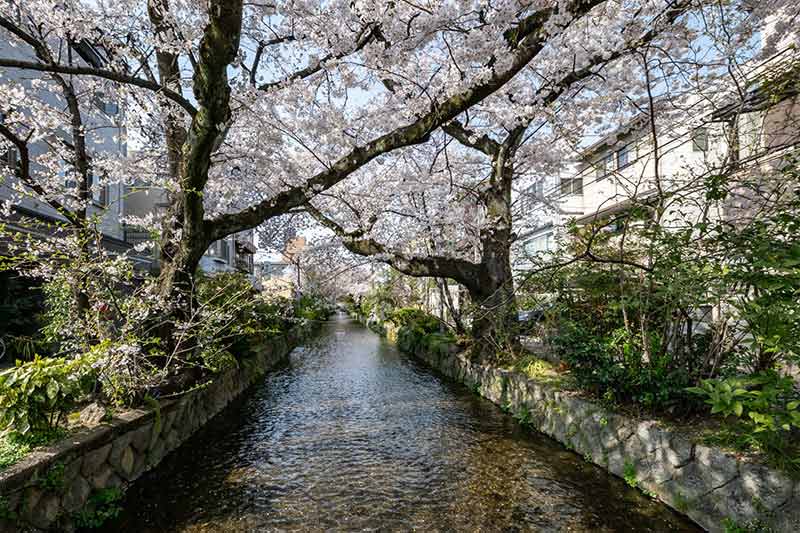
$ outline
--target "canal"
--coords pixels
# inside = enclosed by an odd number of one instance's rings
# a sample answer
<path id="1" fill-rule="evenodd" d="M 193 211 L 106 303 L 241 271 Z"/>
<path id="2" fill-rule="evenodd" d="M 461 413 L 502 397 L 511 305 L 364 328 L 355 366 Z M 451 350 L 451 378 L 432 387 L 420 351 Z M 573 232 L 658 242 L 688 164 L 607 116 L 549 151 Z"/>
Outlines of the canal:
<path id="1" fill-rule="evenodd" d="M 594 531 L 698 531 L 691 523 L 544 436 L 520 427 L 511 417 L 462 386 L 443 379 L 359 324 L 341 317 L 324 325 L 319 337 L 293 352 L 289 364 L 269 375 L 241 400 L 230 406 L 156 468 L 135 482 L 127 493 L 122 513 L 103 528 L 109 532 L 394 531 Z"/>

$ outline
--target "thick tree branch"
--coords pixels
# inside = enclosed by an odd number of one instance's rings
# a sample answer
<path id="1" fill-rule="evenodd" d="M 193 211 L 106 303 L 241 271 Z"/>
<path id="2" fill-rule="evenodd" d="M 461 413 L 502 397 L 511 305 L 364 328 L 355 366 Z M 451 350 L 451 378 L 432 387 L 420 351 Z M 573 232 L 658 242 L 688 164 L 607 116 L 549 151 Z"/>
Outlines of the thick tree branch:
<path id="1" fill-rule="evenodd" d="M 454 120 L 442 126 L 442 130 L 451 137 L 457 140 L 460 144 L 474 149 L 480 151 L 489 156 L 495 156 L 500 149 L 500 144 L 485 134 L 480 136 L 475 132 L 465 127 L 458 120 Z"/>
<path id="2" fill-rule="evenodd" d="M 546 23 L 557 11 L 549 8 L 536 12 L 528 17 L 510 33 L 511 52 L 512 58 L 508 69 L 501 72 L 495 71 L 486 81 L 448 98 L 411 124 L 381 136 L 354 150 L 308 180 L 304 186 L 293 187 L 240 212 L 223 215 L 216 219 L 206 221 L 207 230 L 214 241 L 233 233 L 255 227 L 265 220 L 307 203 L 316 193 L 326 190 L 348 177 L 352 173 L 379 156 L 396 149 L 426 142 L 432 132 L 442 124 L 449 122 L 461 113 L 494 93 L 527 65 L 545 46 L 550 36 L 546 30 Z M 581 16 L 606 0 L 581 0 L 570 3 L 570 12 L 575 16 Z"/>
<path id="3" fill-rule="evenodd" d="M 308 66 L 293 73 L 281 80 L 262 84 L 257 88 L 260 90 L 267 90 L 287 84 L 316 74 L 324 69 L 324 63 L 333 60 L 340 59 L 359 51 L 375 38 L 376 34 L 375 27 L 370 25 L 364 28 L 359 36 L 353 49 L 337 54 L 329 54 L 315 63 L 313 63 Z M 260 59 L 260 53 L 263 49 L 260 46 L 257 55 L 257 59 L 250 74 L 251 82 L 255 82 L 257 66 Z M 284 40 L 293 40 L 293 38 Z"/>
<path id="4" fill-rule="evenodd" d="M 313 216 L 319 223 L 330 229 L 340 238 L 342 243 L 350 252 L 367 257 L 372 257 L 391 266 L 402 273 L 414 277 L 429 277 L 448 278 L 463 284 L 470 290 L 477 289 L 477 284 L 479 277 L 480 266 L 463 259 L 434 255 L 416 256 L 389 249 L 374 239 L 364 237 L 368 230 L 363 229 L 348 231 L 338 223 L 325 215 L 309 203 L 306 207 L 307 212 Z"/>

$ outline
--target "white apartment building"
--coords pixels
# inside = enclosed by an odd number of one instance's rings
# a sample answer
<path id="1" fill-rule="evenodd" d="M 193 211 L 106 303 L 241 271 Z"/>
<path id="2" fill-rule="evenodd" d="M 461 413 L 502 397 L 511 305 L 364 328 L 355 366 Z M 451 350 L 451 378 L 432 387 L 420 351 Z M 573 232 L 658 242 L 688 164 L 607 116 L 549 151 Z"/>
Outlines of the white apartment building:
<path id="1" fill-rule="evenodd" d="M 205 273 L 231 272 L 239 272 L 249 275 L 255 281 L 253 258 L 256 250 L 253 230 L 248 230 L 227 237 L 212 244 L 201 259 L 199 267 Z M 142 219 L 154 214 L 157 219 L 164 215 L 169 205 L 167 191 L 160 187 L 138 186 L 127 186 L 125 193 L 125 219 Z M 153 241 L 149 231 L 132 225 L 124 225 L 125 241 L 132 245 Z M 158 270 L 158 259 L 155 246 L 151 246 L 137 258 L 143 268 L 153 271 Z"/>
<path id="2" fill-rule="evenodd" d="M 704 213 L 704 179 L 726 165 L 735 164 L 750 170 L 764 164 L 770 171 L 783 162 L 782 154 L 797 148 L 800 135 L 800 53 L 791 46 L 751 69 L 749 90 L 743 99 L 730 99 L 736 103 L 717 105 L 713 112 L 695 102 L 687 104 L 685 121 L 670 120 L 669 126 L 656 119 L 656 142 L 653 141 L 652 126 L 647 116 L 635 117 L 617 130 L 584 149 L 575 162 L 578 170 L 566 172 L 545 182 L 534 216 L 541 221 L 534 229 L 521 235 L 518 255 L 522 256 L 518 268 L 524 269 L 530 263 L 523 258 L 555 250 L 557 238 L 569 220 L 581 225 L 602 221 L 613 221 L 616 215 L 623 216 L 633 203 L 648 204 L 660 193 L 671 198 L 667 202 L 663 220 L 666 225 L 695 220 L 701 216 L 733 218 L 747 203 L 747 198 L 732 198 Z"/>
<path id="3" fill-rule="evenodd" d="M 132 246 L 152 239 L 148 232 L 124 223 L 125 218 L 162 214 L 168 205 L 168 199 L 163 189 L 127 186 L 120 183 L 104 183 L 99 179 L 92 184 L 92 202 L 88 210 L 89 217 L 97 216 L 104 246 L 117 253 L 128 253 L 138 270 L 157 271 L 158 261 L 152 246 L 144 252 L 135 251 Z M 82 114 L 85 121 L 86 141 L 90 157 L 114 155 L 128 157 L 128 133 L 125 126 L 124 106 L 108 97 L 100 90 L 90 97 L 80 95 L 82 104 L 89 102 L 96 108 Z M 20 157 L 15 147 L 0 136 L 0 201 L 13 203 L 11 217 L 2 221 L 13 227 L 16 221 L 18 230 L 25 230 L 20 223 L 23 218 L 52 222 L 65 222 L 64 217 L 49 205 L 31 193 L 19 194 L 20 185 L 13 172 Z M 253 255 L 255 251 L 253 231 L 245 231 L 214 243 L 202 259 L 200 267 L 205 272 L 237 271 L 253 275 Z M 104 51 L 84 41 L 73 45 L 70 52 L 72 63 L 76 65 L 103 67 L 109 62 Z M 28 91 L 48 74 L 18 69 L 0 68 L 0 84 L 20 84 Z M 5 32 L 0 30 L 0 57 L 36 62 L 37 58 L 31 53 L 29 48 L 11 46 Z M 29 145 L 30 156 L 36 170 L 35 161 L 49 150 L 49 143 L 64 142 L 69 135 L 55 132 L 47 139 Z M 63 99 L 52 84 L 46 84 L 37 94 L 42 101 L 56 109 L 64 108 Z M 63 194 L 69 195 L 71 185 L 64 171 Z M 2 102 L 0 102 L 0 120 L 2 120 Z M 64 169 L 68 168 L 68 163 L 64 162 Z"/>
<path id="4" fill-rule="evenodd" d="M 101 91 L 97 91 L 89 98 L 81 94 L 82 101 L 90 101 L 96 112 L 84 114 L 86 141 L 90 157 L 100 155 L 118 155 L 124 157 L 126 153 L 126 133 L 123 113 L 120 105 Z M 14 173 L 19 157 L 17 149 L 0 136 L 0 201 L 13 203 L 12 216 L 5 223 L 13 224 L 23 218 L 29 218 L 52 222 L 65 221 L 64 217 L 49 205 L 32 194 L 18 193 L 20 186 Z M 119 184 L 103 184 L 99 176 L 92 176 L 92 202 L 88 210 L 89 217 L 97 216 L 105 245 L 114 250 L 121 251 L 128 248 L 124 240 L 124 231 L 120 221 L 124 208 L 123 186 Z M 20 85 L 30 92 L 36 86 L 37 97 L 55 109 L 64 108 L 63 98 L 50 84 L 38 85 L 38 81 L 48 75 L 37 72 L 0 68 L 0 83 Z M 74 44 L 69 52 L 74 64 L 101 67 L 108 61 L 103 51 L 84 42 Z M 47 138 L 30 144 L 29 149 L 34 172 L 39 168 L 35 160 L 48 152 L 50 143 L 64 142 L 68 139 L 67 132 L 54 131 Z M 0 57 L 30 61 L 36 60 L 28 48 L 11 46 L 5 32 L 0 30 Z M 64 172 L 63 194 L 68 194 L 71 185 Z M 0 121 L 2 118 L 2 102 L 0 102 Z M 65 170 L 69 163 L 63 162 Z"/>

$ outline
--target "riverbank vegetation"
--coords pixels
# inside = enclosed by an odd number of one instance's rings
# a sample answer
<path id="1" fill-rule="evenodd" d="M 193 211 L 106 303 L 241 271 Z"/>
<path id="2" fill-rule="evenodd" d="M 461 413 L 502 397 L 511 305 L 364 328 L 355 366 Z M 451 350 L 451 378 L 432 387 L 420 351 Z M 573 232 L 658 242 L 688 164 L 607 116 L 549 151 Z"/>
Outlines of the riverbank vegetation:
<path id="1" fill-rule="evenodd" d="M 561 236 L 558 249 L 528 259 L 534 264 L 515 279 L 516 302 L 534 312 L 524 331 L 536 341 L 530 351 L 498 342 L 499 348 L 489 361 L 552 382 L 566 382 L 611 406 L 688 425 L 710 417 L 717 420 L 700 440 L 759 455 L 795 475 L 800 475 L 800 392 L 796 370 L 800 362 L 800 195 L 796 161 L 789 159 L 770 179 L 760 174 L 758 182 L 715 177 L 714 190 L 704 182 L 704 197 L 709 202 L 727 198 L 733 188 L 740 195 L 768 189 L 772 193 L 758 204 L 757 218 L 742 212 L 736 221 L 682 215 L 687 204 L 673 198 L 669 216 L 652 199 L 630 202 L 625 212 L 581 226 L 572 224 Z M 453 320 L 443 320 L 422 311 L 402 308 L 404 292 L 393 289 L 402 285 L 392 275 L 350 306 L 363 316 L 395 322 L 401 349 L 411 352 L 427 348 L 426 335 L 447 335 L 451 344 L 459 334 Z M 458 311 L 463 322 L 471 321 L 469 302 Z M 470 351 L 471 338 L 461 335 L 459 343 Z M 557 365 L 536 359 L 536 349 Z M 423 309 L 419 297 L 404 301 Z M 485 359 L 485 355 L 473 352 L 471 356 Z M 428 313 L 441 310 L 429 305 Z"/>
<path id="2" fill-rule="evenodd" d="M 147 281 L 135 281 L 127 274 L 106 283 L 99 276 L 94 279 L 106 300 L 114 303 L 83 315 L 82 319 L 92 324 L 93 329 L 74 329 L 69 322 L 77 319 L 73 301 L 64 280 L 69 278 L 69 262 L 59 264 L 58 274 L 44 284 L 46 325 L 41 334 L 53 351 L 36 356 L 30 361 L 18 361 L 15 366 L 0 373 L 0 470 L 16 462 L 32 448 L 50 443 L 63 437 L 82 406 L 95 402 L 106 406 L 107 410 L 146 405 L 154 399 L 175 396 L 211 379 L 216 375 L 234 366 L 274 338 L 287 335 L 292 328 L 312 320 L 325 320 L 332 312 L 332 306 L 311 293 L 295 301 L 256 291 L 247 276 L 231 273 L 197 277 L 197 298 L 189 321 L 179 325 L 187 340 L 168 348 L 152 331 L 161 325 L 149 319 L 159 313 L 147 307 Z M 95 262 L 96 274 L 103 272 Z"/>
<path id="3" fill-rule="evenodd" d="M 239 363 L 250 348 L 285 333 L 300 321 L 322 321 L 331 311 L 320 291 L 300 291 L 302 265 L 333 293 L 361 292 L 347 304 L 376 328 L 388 320 L 397 326 L 403 348 L 442 350 L 455 343 L 477 361 L 534 372 L 567 371 L 578 388 L 611 404 L 684 421 L 699 414 L 724 416 L 725 429 L 714 437 L 797 465 L 798 419 L 797 369 L 800 364 L 800 210 L 798 166 L 798 76 L 796 2 L 673 0 L 590 0 L 429 3 L 360 1 L 246 3 L 241 0 L 114 2 L 12 1 L 0 20 L 4 49 L 0 51 L 0 144 L 3 223 L 0 227 L 0 271 L 31 279 L 45 308 L 34 318 L 28 299 L 3 297 L 0 317 L 15 316 L 7 343 L 24 363 L 0 373 L 0 431 L 9 432 L 2 454 L 13 458 L 34 441 L 23 440 L 60 428 L 78 406 L 92 400 L 126 406 L 178 394 Z M 264 266 L 296 269 L 291 298 L 254 290 L 254 230 L 265 249 L 277 226 L 296 237 L 298 217 L 315 242 L 303 253 L 283 247 L 282 260 Z M 311 257 L 324 247 L 347 251 L 348 266 Z M 336 280 L 362 268 L 378 276 L 345 287 Z M 526 339 L 556 362 L 548 369 L 531 361 Z M 223 263 L 250 276 L 214 272 Z"/>

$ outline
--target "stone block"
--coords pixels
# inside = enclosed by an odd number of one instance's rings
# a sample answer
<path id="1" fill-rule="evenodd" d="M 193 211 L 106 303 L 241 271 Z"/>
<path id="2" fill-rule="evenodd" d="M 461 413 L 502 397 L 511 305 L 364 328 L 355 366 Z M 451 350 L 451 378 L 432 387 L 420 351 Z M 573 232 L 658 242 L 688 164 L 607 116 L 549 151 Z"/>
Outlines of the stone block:
<path id="1" fill-rule="evenodd" d="M 719 487 L 729 482 L 738 475 L 738 463 L 736 458 L 731 454 L 718 449 L 700 445 L 695 446 L 695 462 L 698 466 L 701 474 L 710 488 Z"/>
<path id="2" fill-rule="evenodd" d="M 162 434 L 166 434 L 173 426 L 176 419 L 177 412 L 173 409 L 168 412 L 163 414 L 162 419 Z"/>
<path id="3" fill-rule="evenodd" d="M 179 446 L 181 442 L 179 434 L 176 429 L 172 429 L 167 435 L 165 439 L 166 443 L 167 450 L 171 451 L 175 449 Z"/>
<path id="4" fill-rule="evenodd" d="M 47 528 L 57 520 L 61 507 L 61 499 L 59 495 L 48 493 L 40 498 L 32 514 L 29 518 L 29 522 L 35 526 L 43 529 Z"/>
<path id="5" fill-rule="evenodd" d="M 131 475 L 131 480 L 138 478 L 147 468 L 147 460 L 146 452 L 137 452 L 134 459 L 134 464 L 133 469 Z"/>
<path id="6" fill-rule="evenodd" d="M 135 456 L 134 452 L 131 446 L 127 446 L 121 453 L 117 461 L 111 464 L 117 473 L 119 475 L 125 479 L 132 479 Z"/>
<path id="7" fill-rule="evenodd" d="M 85 407 L 80 413 L 79 416 L 80 423 L 85 426 L 91 428 L 96 426 L 104 422 L 108 413 L 106 408 L 102 405 L 96 402 L 94 402 Z"/>
<path id="8" fill-rule="evenodd" d="M 92 475 L 86 478 L 94 489 L 103 489 L 107 487 L 108 480 L 113 474 L 113 470 L 111 466 L 106 463 L 97 468 Z"/>
<path id="9" fill-rule="evenodd" d="M 122 454 L 131 444 L 133 436 L 133 432 L 127 432 L 117 437 L 112 444 L 112 448 L 108 460 L 111 465 L 116 468 Z"/>
<path id="10" fill-rule="evenodd" d="M 680 468 L 684 466 L 694 459 L 695 449 L 695 445 L 685 437 L 675 435 L 671 435 L 667 444 L 664 448 L 664 458 L 675 468 Z"/>
<path id="11" fill-rule="evenodd" d="M 80 475 L 81 469 L 83 463 L 83 459 L 81 456 L 66 463 L 64 469 L 64 475 L 63 477 L 65 485 L 67 485 Z"/>
<path id="12" fill-rule="evenodd" d="M 108 458 L 111 451 L 112 445 L 107 443 L 106 445 L 91 451 L 84 455 L 81 471 L 82 474 L 85 478 L 89 479 L 104 465 Z"/>
<path id="13" fill-rule="evenodd" d="M 777 531 L 783 531 L 790 532 L 800 531 L 800 482 L 796 482 L 791 500 L 785 504 L 775 512 L 772 524 L 773 528 Z"/>
<path id="14" fill-rule="evenodd" d="M 41 498 L 43 497 L 44 491 L 34 486 L 28 486 L 23 492 L 21 503 L 20 514 L 24 520 L 31 522 L 33 516 Z"/>
<path id="15" fill-rule="evenodd" d="M 792 498 L 793 482 L 790 478 L 760 465 L 741 463 L 739 470 L 739 475 L 724 485 L 712 491 L 710 495 L 721 515 L 727 516 L 742 524 L 758 519 L 767 522 L 770 518 L 771 512 L 784 506 Z"/>
<path id="16" fill-rule="evenodd" d="M 139 452 L 145 452 L 150 444 L 152 429 L 152 424 L 147 424 L 133 431 L 131 435 L 131 445 Z"/>
<path id="17" fill-rule="evenodd" d="M 67 485 L 62 501 L 62 506 L 69 514 L 82 508 L 88 499 L 91 492 L 91 486 L 83 477 L 78 476 Z"/>
<path id="18" fill-rule="evenodd" d="M 166 453 L 165 444 L 163 440 L 158 440 L 150 450 L 148 453 L 147 461 L 149 465 L 156 465 L 162 460 Z"/>

